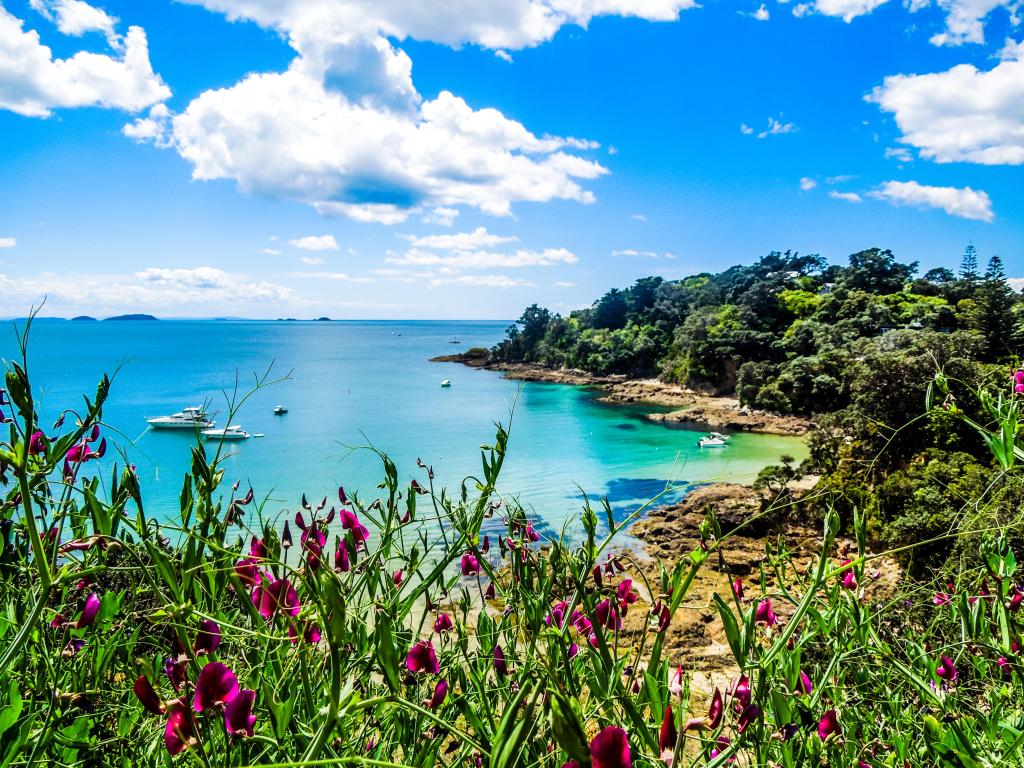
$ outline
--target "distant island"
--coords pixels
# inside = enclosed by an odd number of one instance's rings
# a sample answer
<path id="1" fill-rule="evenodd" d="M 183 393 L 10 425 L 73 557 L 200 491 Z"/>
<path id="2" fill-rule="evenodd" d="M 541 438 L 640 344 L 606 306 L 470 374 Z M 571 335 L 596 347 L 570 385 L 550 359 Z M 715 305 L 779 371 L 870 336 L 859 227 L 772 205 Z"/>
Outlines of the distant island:
<path id="1" fill-rule="evenodd" d="M 159 319 L 154 316 L 147 314 L 126 314 L 105 318 L 105 321 L 156 321 Z"/>
<path id="2" fill-rule="evenodd" d="M 97 318 L 91 316 L 85 315 L 79 315 L 81 316 L 76 316 L 70 319 L 73 322 L 81 322 L 85 321 L 96 322 Z"/>

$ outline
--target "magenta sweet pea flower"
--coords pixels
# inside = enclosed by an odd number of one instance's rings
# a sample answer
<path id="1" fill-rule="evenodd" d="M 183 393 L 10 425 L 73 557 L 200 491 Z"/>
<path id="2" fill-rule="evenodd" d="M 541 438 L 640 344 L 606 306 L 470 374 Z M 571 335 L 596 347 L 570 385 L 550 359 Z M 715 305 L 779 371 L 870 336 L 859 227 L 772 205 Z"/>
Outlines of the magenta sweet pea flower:
<path id="1" fill-rule="evenodd" d="M 133 691 L 146 710 L 153 714 L 160 715 L 164 713 L 165 708 L 161 701 L 152 684 L 145 675 L 140 675 L 133 685 Z"/>
<path id="2" fill-rule="evenodd" d="M 86 600 L 81 616 L 76 623 L 76 628 L 80 628 L 92 626 L 95 621 L 97 615 L 101 604 L 99 597 L 94 593 L 90 593 Z"/>
<path id="3" fill-rule="evenodd" d="M 711 750 L 709 756 L 712 760 L 719 755 L 727 748 L 731 745 L 731 740 L 727 737 L 721 734 L 716 741 L 716 747 Z M 731 757 L 726 761 L 731 763 L 735 761 L 735 757 Z"/>
<path id="4" fill-rule="evenodd" d="M 1014 374 L 1013 378 L 1014 384 L 1014 393 L 1019 394 L 1024 393 L 1024 369 L 1018 369 Z"/>
<path id="5" fill-rule="evenodd" d="M 770 599 L 762 599 L 758 605 L 755 612 L 755 618 L 756 622 L 765 624 L 766 626 L 771 627 L 777 623 L 777 618 L 773 611 L 772 603 Z"/>
<path id="6" fill-rule="evenodd" d="M 742 733 L 761 715 L 761 710 L 755 704 L 749 704 L 742 711 L 738 719 L 736 729 L 738 733 Z"/>
<path id="7" fill-rule="evenodd" d="M 411 673 L 416 674 L 424 672 L 436 675 L 439 671 L 439 666 L 435 651 L 432 645 L 429 641 L 419 641 L 412 646 L 407 655 L 406 666 Z"/>
<path id="8" fill-rule="evenodd" d="M 1010 680 L 1012 676 L 1012 668 L 1008 659 L 1004 656 L 1000 656 L 996 662 L 1002 673 L 1004 680 Z"/>
<path id="9" fill-rule="evenodd" d="M 190 711 L 178 700 L 171 704 L 164 734 L 164 741 L 166 749 L 171 756 L 175 756 L 187 748 L 194 746 L 197 742 L 195 722 Z"/>
<path id="10" fill-rule="evenodd" d="M 820 739 L 824 741 L 831 735 L 835 734 L 841 736 L 842 734 L 842 729 L 838 720 L 837 714 L 834 709 L 829 709 L 822 717 L 818 725 L 818 734 Z"/>
<path id="11" fill-rule="evenodd" d="M 935 594 L 932 599 L 933 604 L 936 606 L 941 606 L 948 605 L 951 601 L 951 597 L 949 594 L 940 592 Z"/>
<path id="12" fill-rule="evenodd" d="M 37 431 L 32 434 L 29 442 L 28 451 L 28 455 L 42 455 L 46 453 L 48 441 L 42 431 Z"/>
<path id="13" fill-rule="evenodd" d="M 712 730 L 717 729 L 721 723 L 723 715 L 723 698 L 720 689 L 716 687 L 709 709 L 707 719 L 708 727 Z"/>
<path id="14" fill-rule="evenodd" d="M 355 513 L 348 509 L 342 508 L 339 514 L 339 518 L 342 525 L 343 529 L 351 531 L 354 541 L 357 547 L 364 546 L 369 536 L 369 531 L 359 520 Z"/>
<path id="15" fill-rule="evenodd" d="M 737 577 L 732 583 L 732 590 L 735 597 L 738 601 L 742 601 L 744 597 L 744 586 L 741 578 Z"/>
<path id="16" fill-rule="evenodd" d="M 294 616 L 298 615 L 300 608 L 297 591 L 294 586 L 284 578 L 272 580 L 266 578 L 257 585 L 252 594 L 252 602 L 258 608 L 262 618 L 270 620 L 277 611 Z"/>
<path id="17" fill-rule="evenodd" d="M 446 679 L 441 679 L 437 684 L 428 705 L 430 709 L 437 709 L 444 701 L 446 697 L 448 689 L 448 684 Z"/>
<path id="18" fill-rule="evenodd" d="M 177 657 L 170 657 L 165 660 L 164 667 L 164 671 L 172 685 L 176 691 L 180 690 L 185 680 L 185 674 L 188 661 L 187 657 L 182 655 Z"/>
<path id="19" fill-rule="evenodd" d="M 259 573 L 258 564 L 259 560 L 251 555 L 246 555 L 239 559 L 234 566 L 234 570 L 240 581 L 247 586 L 253 586 L 257 584 L 259 580 Z"/>
<path id="20" fill-rule="evenodd" d="M 739 710 L 746 707 L 751 701 L 750 683 L 749 678 L 745 675 L 741 675 L 734 685 L 731 693 L 736 703 L 736 709 Z"/>
<path id="21" fill-rule="evenodd" d="M 856 576 L 852 568 L 848 570 L 844 571 L 840 579 L 840 583 L 843 588 L 849 590 L 855 590 L 858 586 Z M 843 561 L 842 566 L 848 566 L 852 561 L 847 559 Z"/>
<path id="22" fill-rule="evenodd" d="M 626 731 L 616 726 L 608 726 L 595 736 L 590 745 L 591 760 L 594 768 L 632 768 L 631 752 Z"/>
<path id="23" fill-rule="evenodd" d="M 942 655 L 940 658 L 940 662 L 936 669 L 936 675 L 943 680 L 949 683 L 956 681 L 958 677 L 958 672 L 953 662 L 948 656 Z"/>
<path id="24" fill-rule="evenodd" d="M 446 613 L 442 613 L 437 616 L 433 625 L 433 629 L 435 633 L 441 633 L 452 630 L 454 625 L 450 616 Z"/>
<path id="25" fill-rule="evenodd" d="M 496 645 L 493 652 L 493 664 L 497 674 L 501 677 L 508 677 L 508 670 L 504 653 L 500 645 Z"/>
<path id="26" fill-rule="evenodd" d="M 492 600 L 496 598 L 496 590 L 493 582 L 489 582 L 484 594 L 485 599 Z"/>
<path id="27" fill-rule="evenodd" d="M 348 549 L 344 540 L 339 540 L 337 544 L 335 552 L 334 565 L 336 571 L 343 572 L 348 572 L 351 567 Z"/>
<path id="28" fill-rule="evenodd" d="M 225 728 L 228 734 L 234 737 L 252 737 L 254 733 L 254 726 L 257 718 L 252 714 L 252 710 L 255 698 L 255 691 L 250 689 L 240 689 L 231 698 L 226 701 L 224 708 L 224 718 Z"/>
<path id="29" fill-rule="evenodd" d="M 670 759 L 674 751 L 675 746 L 677 739 L 678 733 L 672 710 L 671 705 L 667 705 L 664 712 L 663 720 L 659 734 L 659 749 L 664 761 L 666 751 Z"/>
<path id="30" fill-rule="evenodd" d="M 808 695 L 813 692 L 814 687 L 810 677 L 802 670 L 801 670 L 793 689 L 794 694 L 799 695 Z"/>
<path id="31" fill-rule="evenodd" d="M 200 622 L 200 628 L 197 634 L 193 650 L 196 655 L 212 655 L 221 642 L 221 632 L 219 626 L 216 622 L 207 619 Z"/>
<path id="32" fill-rule="evenodd" d="M 478 575 L 480 572 L 480 564 L 478 558 L 471 552 L 468 551 L 462 555 L 461 562 L 461 571 L 463 576 Z"/>
<path id="33" fill-rule="evenodd" d="M 229 700 L 237 694 L 239 689 L 237 678 L 233 672 L 225 665 L 219 662 L 209 662 L 201 669 L 196 685 L 196 689 L 193 701 L 193 708 L 195 712 L 202 712 L 208 709 L 224 707 Z"/>
<path id="34" fill-rule="evenodd" d="M 595 605 L 595 617 L 600 625 L 608 629 L 615 631 L 621 629 L 621 619 L 618 608 L 606 599 Z"/>

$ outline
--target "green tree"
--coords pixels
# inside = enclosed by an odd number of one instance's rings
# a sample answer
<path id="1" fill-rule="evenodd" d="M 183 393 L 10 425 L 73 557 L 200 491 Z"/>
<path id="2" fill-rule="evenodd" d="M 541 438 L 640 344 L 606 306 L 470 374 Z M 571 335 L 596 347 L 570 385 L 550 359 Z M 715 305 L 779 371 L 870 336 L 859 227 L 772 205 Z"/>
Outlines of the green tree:
<path id="1" fill-rule="evenodd" d="M 961 279 L 969 283 L 976 282 L 979 278 L 977 253 L 973 244 L 969 244 L 966 248 L 962 257 L 959 275 Z"/>
<path id="2" fill-rule="evenodd" d="M 975 295 L 975 310 L 974 327 L 981 333 L 985 340 L 987 357 L 991 360 L 997 360 L 1015 354 L 1018 348 L 1019 336 L 1014 308 L 1019 299 L 1007 282 L 1005 272 L 1001 258 L 995 254 L 989 261 L 984 277 Z"/>

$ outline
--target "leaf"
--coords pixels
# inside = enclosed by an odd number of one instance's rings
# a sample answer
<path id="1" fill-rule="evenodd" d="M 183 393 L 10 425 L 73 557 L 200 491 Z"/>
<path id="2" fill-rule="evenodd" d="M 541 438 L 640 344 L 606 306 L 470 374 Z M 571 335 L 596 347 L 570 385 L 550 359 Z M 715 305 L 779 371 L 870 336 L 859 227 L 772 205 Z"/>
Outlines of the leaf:
<path id="1" fill-rule="evenodd" d="M 716 592 L 713 599 L 720 615 L 729 645 L 732 652 L 737 663 L 741 669 L 744 667 L 744 660 L 742 652 L 742 647 L 739 629 L 736 619 L 731 609 Z"/>

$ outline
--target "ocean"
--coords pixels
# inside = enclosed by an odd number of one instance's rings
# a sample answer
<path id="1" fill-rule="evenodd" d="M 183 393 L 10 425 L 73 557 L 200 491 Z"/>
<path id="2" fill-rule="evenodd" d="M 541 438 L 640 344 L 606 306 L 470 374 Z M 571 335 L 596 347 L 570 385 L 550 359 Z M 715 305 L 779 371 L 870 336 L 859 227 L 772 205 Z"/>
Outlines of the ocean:
<path id="1" fill-rule="evenodd" d="M 335 500 L 338 487 L 372 500 L 383 475 L 380 460 L 366 447 L 372 446 L 393 458 L 403 480 L 426 479 L 416 459 L 434 467 L 437 487 L 446 486 L 455 494 L 463 478 L 480 473 L 480 446 L 493 442 L 494 422 L 511 423 L 509 451 L 499 488 L 505 498 L 518 500 L 549 534 L 578 519 L 585 493 L 593 500 L 606 495 L 618 515 L 625 515 L 670 486 L 676 498 L 695 485 L 715 481 L 750 481 L 762 467 L 787 453 L 802 459 L 807 450 L 798 438 L 737 433 L 726 448 L 700 449 L 696 443 L 702 432 L 650 422 L 643 417 L 653 408 L 603 405 L 592 388 L 505 380 L 499 373 L 428 361 L 432 357 L 498 342 L 508 322 L 394 321 L 234 321 L 78 322 L 38 321 L 31 330 L 29 367 L 44 424 L 52 424 L 63 408 L 81 409 L 83 394 L 92 394 L 103 371 L 114 377 L 104 417 L 110 450 L 103 462 L 105 472 L 113 461 L 135 463 L 149 516 L 173 521 L 194 438 L 191 433 L 149 430 L 145 420 L 207 402 L 218 412 L 217 426 L 225 425 L 227 399 L 237 383 L 240 394 L 249 391 L 258 377 L 287 378 L 252 394 L 232 422 L 263 436 L 228 445 L 223 490 L 237 482 L 265 502 L 263 514 L 294 513 L 304 492 L 310 500 Z M 14 323 L 0 323 L 0 354 L 6 361 L 17 355 Z M 273 415 L 277 403 L 289 408 L 286 416 Z"/>

